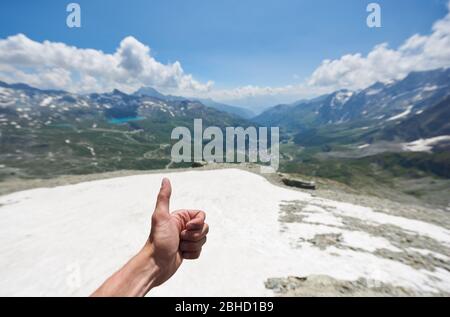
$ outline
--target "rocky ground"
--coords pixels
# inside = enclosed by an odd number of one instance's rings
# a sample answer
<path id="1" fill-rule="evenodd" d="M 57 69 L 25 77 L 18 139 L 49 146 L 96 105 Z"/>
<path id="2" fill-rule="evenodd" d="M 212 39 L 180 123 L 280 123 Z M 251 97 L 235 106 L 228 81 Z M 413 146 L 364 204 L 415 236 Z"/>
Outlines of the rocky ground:
<path id="1" fill-rule="evenodd" d="M 289 202 L 281 206 L 280 220 L 284 225 L 281 230 L 288 230 L 289 224 L 302 223 L 309 223 L 330 228 L 330 233 L 318 233 L 309 238 L 300 238 L 294 242 L 294 247 L 301 248 L 305 245 L 311 245 L 321 250 L 334 249 L 348 250 L 358 252 L 366 252 L 378 257 L 401 263 L 418 270 L 433 272 L 440 270 L 450 273 L 450 246 L 445 243 L 392 224 L 381 224 L 363 220 L 356 217 L 348 216 L 342 214 L 338 216 L 340 223 L 334 223 L 335 219 L 320 218 L 321 211 L 309 208 L 300 202 Z M 271 278 L 266 281 L 266 287 L 273 290 L 277 294 L 281 296 L 449 296 L 450 292 L 444 291 L 433 292 L 419 291 L 405 287 L 399 287 L 391 284 L 359 277 L 356 281 L 344 281 L 321 275 L 312 275 L 278 278 Z M 371 250 L 367 249 L 367 244 L 362 247 L 348 244 L 345 238 L 346 232 L 340 233 L 341 229 L 351 232 L 364 232 L 375 238 L 381 238 L 390 243 L 389 248 L 375 247 Z M 441 218 L 434 213 L 420 212 L 415 210 L 406 216 L 408 210 L 391 209 L 386 206 L 386 201 L 383 201 L 385 211 L 396 210 L 390 213 L 409 219 L 417 219 L 416 214 L 420 214 L 421 221 L 436 222 Z M 445 228 L 449 228 L 445 213 L 442 217 Z M 327 211 L 333 213 L 332 209 Z"/>
<path id="2" fill-rule="evenodd" d="M 266 287 L 273 290 L 278 296 L 289 297 L 381 297 L 432 296 L 449 296 L 449 293 L 428 293 L 424 292 L 418 293 L 410 289 L 402 287 L 398 287 L 388 284 L 362 278 L 355 281 L 344 281 L 335 279 L 325 275 L 312 275 L 307 277 L 270 278 L 266 282 Z"/>

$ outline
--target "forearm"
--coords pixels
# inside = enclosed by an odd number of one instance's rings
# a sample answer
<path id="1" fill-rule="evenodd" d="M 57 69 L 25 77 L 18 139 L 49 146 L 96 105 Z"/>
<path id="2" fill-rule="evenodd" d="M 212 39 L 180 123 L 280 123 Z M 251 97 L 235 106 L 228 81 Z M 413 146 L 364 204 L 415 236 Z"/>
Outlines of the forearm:
<path id="1" fill-rule="evenodd" d="M 147 245 L 142 250 L 118 271 L 105 281 L 101 287 L 94 292 L 91 296 L 97 297 L 108 296 L 126 297 L 130 296 L 144 296 L 154 287 L 160 271 L 154 260 L 152 245 Z"/>

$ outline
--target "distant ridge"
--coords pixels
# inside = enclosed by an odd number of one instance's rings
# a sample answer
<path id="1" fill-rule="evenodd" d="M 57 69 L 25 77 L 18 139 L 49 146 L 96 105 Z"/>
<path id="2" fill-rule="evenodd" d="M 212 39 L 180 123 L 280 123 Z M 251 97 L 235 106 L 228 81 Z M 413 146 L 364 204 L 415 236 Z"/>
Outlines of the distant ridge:
<path id="1" fill-rule="evenodd" d="M 214 108 L 214 109 L 238 116 L 245 119 L 249 119 L 255 116 L 251 110 L 235 106 L 228 105 L 223 103 L 217 102 L 211 99 L 194 98 L 190 98 L 179 96 L 169 95 L 165 95 L 161 93 L 152 87 L 142 87 L 133 94 L 136 95 L 147 96 L 156 98 L 167 101 L 175 101 L 192 100 L 197 101 L 203 104 L 208 107 Z"/>

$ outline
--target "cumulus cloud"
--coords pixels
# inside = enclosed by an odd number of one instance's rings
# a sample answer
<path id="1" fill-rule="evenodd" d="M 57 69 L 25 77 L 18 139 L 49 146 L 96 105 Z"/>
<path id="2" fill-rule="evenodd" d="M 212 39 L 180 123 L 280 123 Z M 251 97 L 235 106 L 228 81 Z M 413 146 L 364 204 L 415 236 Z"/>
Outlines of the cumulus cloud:
<path id="1" fill-rule="evenodd" d="M 439 20 L 433 25 L 431 34 L 427 36 L 416 34 L 407 39 L 401 46 L 396 49 L 389 48 L 387 43 L 378 44 L 366 57 L 359 53 L 344 55 L 340 59 L 332 60 L 326 60 L 312 73 L 307 85 L 315 87 L 320 86 L 332 89 L 343 88 L 357 89 L 366 87 L 378 81 L 383 82 L 400 79 L 404 77 L 409 73 L 413 71 L 421 71 L 450 66 L 450 12 L 443 19 Z M 450 1 L 448 7 L 450 11 Z"/>
<path id="2" fill-rule="evenodd" d="M 0 75 L 5 80 L 13 82 L 24 82 L 37 87 L 64 89 L 75 92 L 107 91 L 117 87 L 126 91 L 132 91 L 144 85 L 148 85 L 166 91 L 206 92 L 211 88 L 212 82 L 202 83 L 196 80 L 190 75 L 184 72 L 179 61 L 172 64 L 162 64 L 153 58 L 149 47 L 130 36 L 123 39 L 114 54 L 106 54 L 101 51 L 92 49 L 81 49 L 61 43 L 46 41 L 41 43 L 32 40 L 23 34 L 19 34 L 0 40 Z"/>
<path id="3" fill-rule="evenodd" d="M 354 89 L 364 88 L 378 81 L 386 82 L 403 78 L 412 71 L 421 71 L 450 66 L 450 13 L 445 17 L 435 22 L 429 35 L 414 34 L 397 48 L 390 48 L 387 43 L 378 44 L 366 55 L 359 53 L 348 54 L 334 60 L 324 60 L 307 79 L 300 83 L 279 87 L 262 87 L 250 85 L 228 89 L 214 88 L 212 80 L 205 83 L 194 80 L 192 75 L 184 72 L 180 63 L 164 64 L 157 61 L 153 56 L 150 48 L 131 36 L 124 38 L 115 52 L 111 55 L 95 49 L 81 49 L 61 43 L 46 41 L 39 43 L 20 34 L 0 40 L 0 79 L 12 82 L 24 82 L 37 87 L 63 89 L 75 92 L 108 91 L 116 88 L 129 92 L 143 86 L 151 86 L 163 92 L 194 97 L 208 97 L 227 102 L 250 106 L 254 108 L 267 106 L 277 102 L 286 102 L 315 96 L 343 88 Z M 447 7 L 450 11 L 450 0 Z"/>
<path id="4" fill-rule="evenodd" d="M 280 96 L 280 100 L 286 99 L 282 97 L 290 96 L 293 101 L 297 98 L 307 98 L 312 96 L 331 92 L 340 89 L 360 89 L 365 88 L 377 82 L 388 82 L 401 79 L 413 71 L 422 71 L 450 67 L 450 12 L 444 18 L 435 22 L 429 35 L 414 34 L 395 50 L 386 43 L 377 44 L 365 57 L 362 53 L 347 54 L 336 60 L 324 60 L 306 80 L 300 84 L 281 87 L 266 87 L 248 86 L 227 90 L 212 90 L 209 94 L 218 99 L 235 101 L 240 99 L 253 98 L 265 96 Z M 450 11 L 450 0 L 447 5 Z"/>

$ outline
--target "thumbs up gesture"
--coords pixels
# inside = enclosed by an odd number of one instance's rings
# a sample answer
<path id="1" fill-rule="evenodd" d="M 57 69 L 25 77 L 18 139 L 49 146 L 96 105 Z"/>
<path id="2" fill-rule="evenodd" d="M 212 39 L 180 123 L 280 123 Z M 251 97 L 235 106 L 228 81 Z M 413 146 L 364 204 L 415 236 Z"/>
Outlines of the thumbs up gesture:
<path id="1" fill-rule="evenodd" d="M 205 243 L 209 228 L 205 221 L 205 212 L 198 210 L 180 210 L 170 213 L 169 205 L 171 194 L 171 185 L 169 180 L 165 178 L 162 182 L 161 188 L 157 198 L 156 206 L 153 215 L 150 235 L 142 250 L 131 259 L 118 271 L 109 277 L 91 296 L 145 296 L 152 288 L 160 285 L 170 278 L 177 270 L 184 259 L 197 259 L 200 255 L 202 247 Z"/>
<path id="2" fill-rule="evenodd" d="M 149 238 L 146 247 L 151 248 L 154 260 L 156 265 L 160 270 L 158 278 L 155 282 L 155 286 L 162 284 L 174 274 L 181 264 L 184 259 L 197 259 L 200 255 L 202 248 L 206 241 L 206 237 L 209 229 L 208 224 L 205 223 L 205 212 L 198 210 L 180 210 L 170 213 L 171 182 L 166 178 L 164 178 L 157 199 L 155 210 L 152 216 L 152 224 Z"/>

